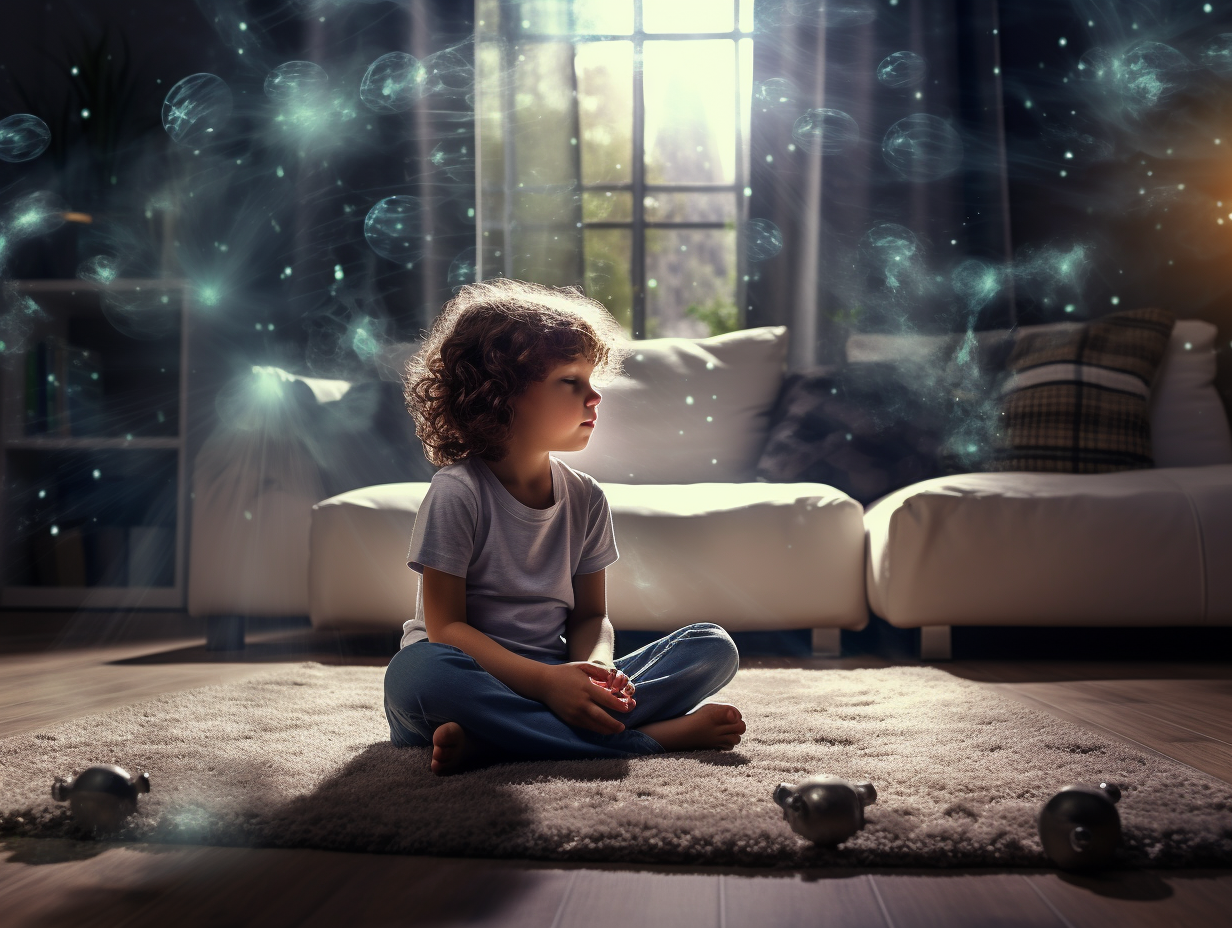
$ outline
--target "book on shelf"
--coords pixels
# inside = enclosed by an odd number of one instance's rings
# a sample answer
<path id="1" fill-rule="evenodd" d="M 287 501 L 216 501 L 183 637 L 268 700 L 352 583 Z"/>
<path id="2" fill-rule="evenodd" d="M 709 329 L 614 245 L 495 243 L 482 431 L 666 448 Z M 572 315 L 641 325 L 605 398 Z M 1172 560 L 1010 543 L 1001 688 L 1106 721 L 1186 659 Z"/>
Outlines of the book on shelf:
<path id="1" fill-rule="evenodd" d="M 56 538 L 55 550 L 57 585 L 61 586 L 76 587 L 86 586 L 86 575 L 83 531 L 79 528 L 64 528 Z"/>
<path id="2" fill-rule="evenodd" d="M 66 527 L 53 534 L 45 528 L 39 531 L 32 537 L 33 581 L 37 586 L 86 586 L 85 548 L 82 529 L 75 527 Z"/>
<path id="3" fill-rule="evenodd" d="M 101 431 L 103 389 L 101 360 L 97 352 L 71 345 L 53 337 L 39 342 L 26 355 L 25 400 L 25 431 L 27 435 L 50 435 L 65 437 L 96 435 Z"/>
<path id="4" fill-rule="evenodd" d="M 128 526 L 61 527 L 54 536 L 46 525 L 32 535 L 30 549 L 32 573 L 30 579 L 35 585 L 67 587 L 99 586 L 120 587 L 128 585 L 129 553 Z M 159 555 L 147 551 L 144 556 L 147 561 Z M 151 585 L 146 578 L 140 578 L 144 585 Z M 157 542 L 166 542 L 166 537 L 158 537 Z"/>

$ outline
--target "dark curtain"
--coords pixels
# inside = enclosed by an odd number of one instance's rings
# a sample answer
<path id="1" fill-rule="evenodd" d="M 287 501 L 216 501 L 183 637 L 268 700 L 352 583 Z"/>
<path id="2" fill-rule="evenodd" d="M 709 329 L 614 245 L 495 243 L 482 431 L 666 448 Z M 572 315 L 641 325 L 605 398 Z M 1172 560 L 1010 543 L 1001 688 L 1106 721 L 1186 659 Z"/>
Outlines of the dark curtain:
<path id="1" fill-rule="evenodd" d="M 754 59 L 750 218 L 774 223 L 784 242 L 780 254 L 750 264 L 748 325 L 787 324 L 792 334 L 790 364 L 793 370 L 840 359 L 848 331 L 923 332 L 995 327 L 1013 320 L 1013 277 L 1004 272 L 1011 254 L 995 0 L 906 0 L 893 7 L 855 3 L 830 6 L 785 0 L 759 4 Z"/>
<path id="2" fill-rule="evenodd" d="M 303 56 L 323 64 L 360 59 L 363 65 L 389 51 L 408 52 L 421 62 L 431 61 L 436 91 L 419 98 L 411 110 L 391 116 L 362 112 L 354 125 L 355 137 L 344 163 L 301 164 L 297 169 L 295 205 L 294 284 L 289 300 L 290 319 L 307 330 L 307 363 L 323 372 L 348 362 L 348 346 L 340 343 L 353 334 L 357 320 L 368 320 L 380 342 L 413 340 L 426 328 L 457 285 L 473 280 L 475 232 L 475 167 L 473 3 L 448 0 L 415 0 L 398 9 L 374 5 L 369 26 L 355 21 L 363 11 L 352 12 L 346 32 L 307 17 Z M 408 268 L 375 254 L 364 239 L 365 212 L 377 199 L 406 194 L 420 201 L 422 253 Z"/>

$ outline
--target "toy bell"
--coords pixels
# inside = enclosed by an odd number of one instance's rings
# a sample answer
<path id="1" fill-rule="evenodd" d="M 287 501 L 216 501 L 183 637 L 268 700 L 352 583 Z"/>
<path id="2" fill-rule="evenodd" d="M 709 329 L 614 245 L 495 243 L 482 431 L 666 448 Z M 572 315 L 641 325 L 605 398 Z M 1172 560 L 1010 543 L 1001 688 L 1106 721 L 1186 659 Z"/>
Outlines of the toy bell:
<path id="1" fill-rule="evenodd" d="M 136 810 L 138 794 L 150 792 L 149 773 L 143 773 L 133 778 L 123 769 L 114 765 L 96 765 L 69 779 L 56 777 L 51 790 L 52 798 L 59 802 L 69 801 L 74 818 L 85 828 L 100 831 L 113 831 L 118 829 L 126 818 Z"/>
<path id="2" fill-rule="evenodd" d="M 1122 793 L 1114 784 L 1101 783 L 1099 788 L 1077 785 L 1067 786 L 1051 798 L 1041 811 L 1039 819 L 1039 834 L 1045 853 L 1058 866 L 1065 869 L 1086 869 L 1099 867 L 1110 861 L 1121 838 L 1121 822 L 1115 805 Z"/>
<path id="3" fill-rule="evenodd" d="M 783 810 L 783 816 L 794 832 L 818 844 L 835 845 L 849 838 L 865 825 L 864 806 L 876 801 L 876 790 L 870 782 L 850 783 L 838 777 L 823 775 L 807 779 L 794 786 L 783 782 L 774 791 L 774 800 Z"/>

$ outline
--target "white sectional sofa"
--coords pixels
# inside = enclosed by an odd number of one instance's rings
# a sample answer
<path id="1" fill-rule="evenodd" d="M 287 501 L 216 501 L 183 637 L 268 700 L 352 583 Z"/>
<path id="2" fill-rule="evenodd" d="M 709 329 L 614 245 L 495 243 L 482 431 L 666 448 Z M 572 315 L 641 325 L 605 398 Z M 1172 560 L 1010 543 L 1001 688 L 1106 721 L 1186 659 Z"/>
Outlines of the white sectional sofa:
<path id="1" fill-rule="evenodd" d="M 1153 392 L 1152 425 L 1158 469 L 1104 475 L 968 474 L 922 481 L 865 507 L 826 484 L 753 482 L 753 472 L 767 438 L 770 413 L 782 383 L 787 333 L 782 327 L 747 330 L 711 339 L 639 341 L 622 378 L 602 391 L 598 428 L 587 450 L 560 458 L 600 480 L 611 503 L 620 558 L 608 571 L 608 609 L 617 629 L 669 630 L 694 621 L 715 621 L 732 630 L 811 628 L 818 652 L 837 652 L 841 629 L 862 629 L 871 611 L 900 628 L 920 628 L 923 656 L 946 658 L 953 625 L 1232 625 L 1232 437 L 1214 386 L 1213 325 L 1180 321 Z M 216 647 L 242 642 L 242 615 L 309 615 L 315 627 L 357 631 L 399 628 L 414 610 L 418 576 L 405 565 L 411 529 L 429 478 L 358 486 L 326 498 L 310 452 L 273 410 L 257 426 L 211 439 L 196 462 L 189 612 L 210 617 Z M 285 386 L 303 380 L 321 406 L 336 402 L 349 385 L 265 372 Z"/>

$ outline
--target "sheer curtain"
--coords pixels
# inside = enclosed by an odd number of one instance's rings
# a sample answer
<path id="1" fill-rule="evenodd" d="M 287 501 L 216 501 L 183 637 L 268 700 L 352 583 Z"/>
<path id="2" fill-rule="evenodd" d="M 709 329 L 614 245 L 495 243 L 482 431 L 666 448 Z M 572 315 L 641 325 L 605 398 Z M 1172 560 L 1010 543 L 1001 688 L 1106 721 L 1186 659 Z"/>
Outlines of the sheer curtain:
<path id="1" fill-rule="evenodd" d="M 759 4 L 755 45 L 751 215 L 774 224 L 783 241 L 782 253 L 751 267 L 749 324 L 787 323 L 792 329 L 791 368 L 841 360 L 847 333 L 852 331 L 921 332 L 986 328 L 1012 321 L 1013 297 L 1003 270 L 1011 256 L 995 0 L 902 0 L 893 6 L 852 3 L 823 5 L 788 0 Z"/>
<path id="2" fill-rule="evenodd" d="M 521 3 L 481 0 L 476 5 L 476 130 L 479 160 L 476 178 L 478 201 L 477 271 L 481 278 L 505 276 L 559 286 L 582 283 L 581 172 L 573 35 L 575 23 L 574 4 L 566 1 Z M 519 40 L 525 34 L 535 34 L 536 42 Z"/>

